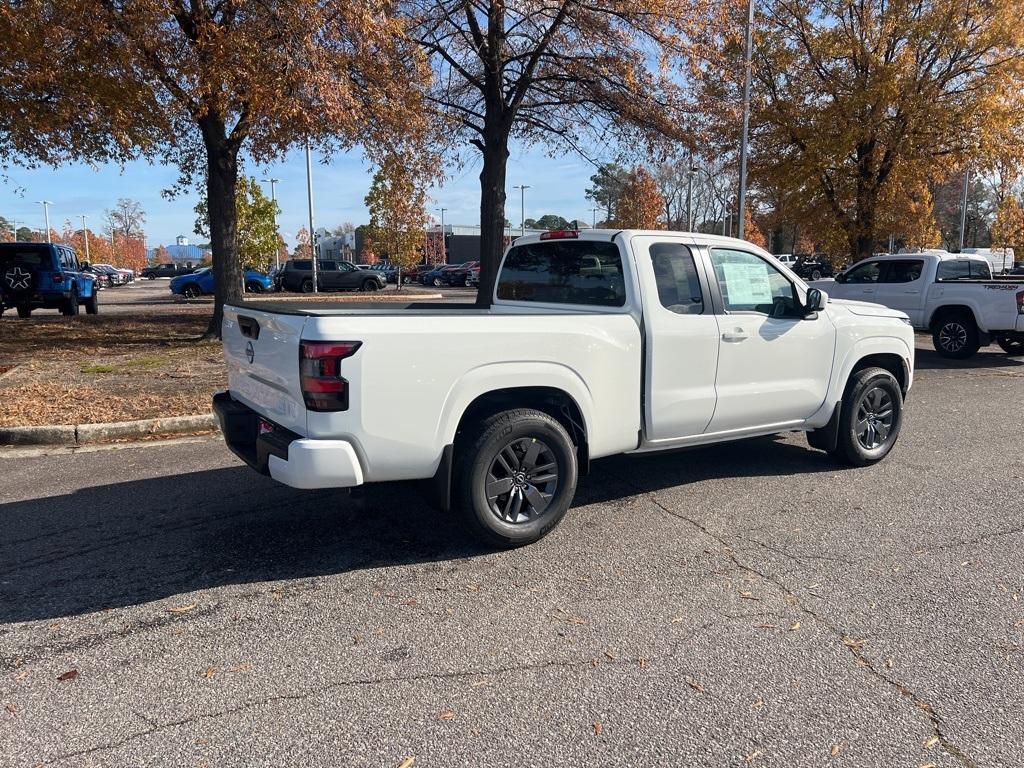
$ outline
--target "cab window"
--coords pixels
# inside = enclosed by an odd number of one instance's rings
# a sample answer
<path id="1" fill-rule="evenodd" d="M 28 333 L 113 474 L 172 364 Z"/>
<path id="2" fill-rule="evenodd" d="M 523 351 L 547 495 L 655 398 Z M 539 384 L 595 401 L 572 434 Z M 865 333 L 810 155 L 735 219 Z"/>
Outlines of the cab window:
<path id="1" fill-rule="evenodd" d="M 704 310 L 704 299 L 694 260 L 689 248 L 679 243 L 655 243 L 649 249 L 660 302 L 669 311 L 679 314 L 702 314 Z"/>
<path id="2" fill-rule="evenodd" d="M 794 285 L 780 272 L 766 261 L 751 253 L 736 250 L 715 248 L 711 250 L 711 260 L 720 288 L 725 309 L 729 312 L 752 312 L 777 317 L 802 317 L 803 313 Z"/>
<path id="3" fill-rule="evenodd" d="M 874 283 L 878 282 L 880 271 L 880 262 L 876 261 L 870 261 L 854 267 L 844 274 L 843 283 Z"/>
<path id="4" fill-rule="evenodd" d="M 887 283 L 907 283 L 916 281 L 920 278 L 923 270 L 923 260 L 893 260 L 886 263 L 887 268 L 884 275 L 882 282 Z"/>

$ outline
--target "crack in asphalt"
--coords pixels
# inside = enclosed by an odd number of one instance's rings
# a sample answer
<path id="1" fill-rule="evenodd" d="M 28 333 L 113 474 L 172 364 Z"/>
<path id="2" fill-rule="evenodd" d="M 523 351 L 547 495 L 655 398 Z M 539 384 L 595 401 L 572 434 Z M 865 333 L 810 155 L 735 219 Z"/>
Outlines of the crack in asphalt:
<path id="1" fill-rule="evenodd" d="M 670 516 L 688 523 L 707 537 L 718 543 L 723 549 L 724 553 L 737 568 L 753 575 L 773 586 L 785 596 L 787 602 L 835 635 L 856 661 L 858 666 L 912 702 L 915 707 L 927 716 L 934 736 L 945 751 L 960 762 L 966 768 L 977 768 L 977 764 L 944 734 L 942 718 L 929 703 L 905 684 L 879 670 L 874 663 L 861 649 L 863 642 L 850 636 L 824 616 L 803 604 L 798 595 L 782 581 L 741 561 L 736 555 L 727 539 L 713 532 L 703 524 L 663 504 L 654 493 L 638 488 L 638 492 L 646 496 L 661 510 Z M 635 488 L 627 479 L 619 479 Z"/>

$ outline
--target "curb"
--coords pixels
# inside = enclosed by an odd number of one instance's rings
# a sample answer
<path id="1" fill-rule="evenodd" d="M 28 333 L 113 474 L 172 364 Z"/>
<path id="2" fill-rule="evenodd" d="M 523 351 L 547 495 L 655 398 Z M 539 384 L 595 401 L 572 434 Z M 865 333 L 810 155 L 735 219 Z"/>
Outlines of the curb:
<path id="1" fill-rule="evenodd" d="M 119 438 L 142 437 L 214 429 L 218 429 L 217 420 L 213 414 L 192 416 L 171 417 L 121 422 L 74 425 L 57 425 L 14 427 L 0 427 L 0 445 L 78 445 Z"/>

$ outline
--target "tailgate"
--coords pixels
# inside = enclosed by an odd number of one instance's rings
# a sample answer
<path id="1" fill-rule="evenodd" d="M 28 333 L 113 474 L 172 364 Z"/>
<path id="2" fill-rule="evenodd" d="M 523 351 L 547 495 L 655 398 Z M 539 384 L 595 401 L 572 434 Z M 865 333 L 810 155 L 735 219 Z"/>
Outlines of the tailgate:
<path id="1" fill-rule="evenodd" d="M 306 435 L 306 415 L 299 377 L 299 350 L 303 327 L 307 318 L 300 315 L 288 315 L 237 307 L 225 305 L 222 331 L 224 352 L 227 366 L 229 390 L 234 397 L 274 422 L 301 435 Z"/>

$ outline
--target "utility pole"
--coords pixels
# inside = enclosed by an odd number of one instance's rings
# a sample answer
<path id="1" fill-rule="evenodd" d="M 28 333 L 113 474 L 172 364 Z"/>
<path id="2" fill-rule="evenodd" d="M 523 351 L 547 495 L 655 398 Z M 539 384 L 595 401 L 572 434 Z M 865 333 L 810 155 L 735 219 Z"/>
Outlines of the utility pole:
<path id="1" fill-rule="evenodd" d="M 83 225 L 83 230 L 84 252 L 86 262 L 90 261 L 89 252 L 89 246 L 87 222 L 87 215 L 80 215 Z"/>
<path id="2" fill-rule="evenodd" d="M 274 205 L 274 209 L 273 213 L 275 237 L 279 239 L 278 218 L 278 208 L 276 202 L 276 185 L 281 180 L 274 178 L 269 179 L 262 179 L 262 183 L 269 183 L 271 187 L 271 198 Z M 279 242 L 275 242 L 275 266 L 280 267 L 280 253 Z"/>
<path id="3" fill-rule="evenodd" d="M 748 16 L 745 41 L 743 117 L 741 146 L 738 212 L 738 237 L 743 240 L 745 232 L 745 218 L 747 175 L 749 127 L 751 88 L 752 60 L 752 32 L 754 20 L 754 7 L 753 0 L 748 0 Z"/>
<path id="4" fill-rule="evenodd" d="M 18 226 L 19 222 L 16 220 L 12 220 L 12 227 L 14 239 L 13 242 L 18 242 Z"/>
<path id="5" fill-rule="evenodd" d="M 959 251 L 962 253 L 965 243 L 966 220 L 970 173 L 969 166 L 965 168 L 964 175 L 961 214 L 959 244 Z"/>
<path id="6" fill-rule="evenodd" d="M 307 141 L 305 147 L 307 178 L 308 213 L 309 223 L 309 237 L 311 252 L 312 275 L 313 285 L 313 293 L 318 293 L 318 261 L 315 244 L 314 216 L 314 211 L 312 177 L 312 165 L 311 150 L 309 142 Z"/>
<path id="7" fill-rule="evenodd" d="M 51 244 L 50 226 L 48 210 L 49 206 L 53 204 L 51 201 L 41 200 L 43 201 L 36 201 L 43 206 L 46 232 L 46 242 Z"/>
<path id="8" fill-rule="evenodd" d="M 595 207 L 590 209 L 592 213 L 592 228 L 596 228 L 596 212 L 602 209 Z"/>
<path id="9" fill-rule="evenodd" d="M 525 235 L 525 190 L 531 187 L 529 185 L 517 185 L 512 188 L 521 190 L 521 235 Z"/>
<path id="10" fill-rule="evenodd" d="M 444 214 L 448 209 L 442 207 L 439 209 L 440 213 L 440 225 L 441 247 L 442 263 L 447 265 L 447 259 L 446 234 L 444 220 Z"/>
<path id="11" fill-rule="evenodd" d="M 687 214 L 687 231 L 693 232 L 692 199 L 692 191 L 693 181 L 698 169 L 693 163 L 691 154 L 690 159 L 690 163 L 687 174 L 687 200 L 686 204 Z"/>

